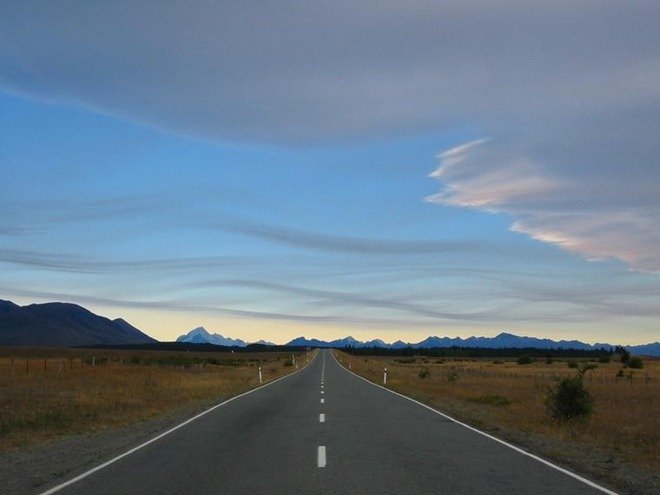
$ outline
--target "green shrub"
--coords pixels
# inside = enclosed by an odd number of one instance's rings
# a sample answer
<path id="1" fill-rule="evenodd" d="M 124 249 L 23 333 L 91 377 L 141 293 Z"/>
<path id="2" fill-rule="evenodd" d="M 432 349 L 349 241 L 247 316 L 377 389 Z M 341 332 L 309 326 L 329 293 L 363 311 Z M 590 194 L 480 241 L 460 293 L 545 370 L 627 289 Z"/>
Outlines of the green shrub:
<path id="1" fill-rule="evenodd" d="M 609 363 L 611 361 L 611 357 L 609 356 L 603 356 L 599 358 L 599 362 L 602 363 Z"/>
<path id="2" fill-rule="evenodd" d="M 644 366 L 644 364 L 641 358 L 637 357 L 630 357 L 627 363 L 628 368 L 638 369 L 642 369 Z"/>
<path id="3" fill-rule="evenodd" d="M 418 374 L 419 378 L 424 379 L 430 375 L 430 374 L 429 370 L 425 367 L 422 367 L 419 372 Z"/>
<path id="4" fill-rule="evenodd" d="M 576 361 L 568 361 L 567 364 L 568 367 L 571 368 L 575 368 L 575 369 L 579 368 L 579 363 Z"/>
<path id="5" fill-rule="evenodd" d="M 518 356 L 517 363 L 520 365 L 524 365 L 531 364 L 535 361 L 528 355 L 523 355 L 519 357 Z"/>
<path id="6" fill-rule="evenodd" d="M 584 386 L 582 375 L 580 376 L 558 380 L 557 384 L 553 387 L 549 387 L 547 392 L 546 403 L 547 411 L 552 418 L 559 421 L 564 421 L 586 417 L 593 411 L 593 399 Z"/>
<path id="7" fill-rule="evenodd" d="M 492 361 L 492 365 L 493 364 L 499 365 L 504 364 L 504 361 L 499 360 L 496 360 Z"/>

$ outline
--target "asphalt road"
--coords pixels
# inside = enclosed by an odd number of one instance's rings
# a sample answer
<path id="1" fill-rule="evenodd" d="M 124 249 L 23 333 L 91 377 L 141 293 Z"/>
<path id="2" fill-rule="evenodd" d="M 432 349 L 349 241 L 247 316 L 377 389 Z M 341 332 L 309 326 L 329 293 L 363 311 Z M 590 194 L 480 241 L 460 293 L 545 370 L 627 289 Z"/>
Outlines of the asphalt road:
<path id="1" fill-rule="evenodd" d="M 328 351 L 322 351 L 307 367 L 296 373 L 224 405 L 148 445 L 58 491 L 63 494 L 337 494 L 578 494 L 595 494 L 603 492 L 551 467 L 449 420 L 423 407 L 366 382 L 341 367 Z"/>

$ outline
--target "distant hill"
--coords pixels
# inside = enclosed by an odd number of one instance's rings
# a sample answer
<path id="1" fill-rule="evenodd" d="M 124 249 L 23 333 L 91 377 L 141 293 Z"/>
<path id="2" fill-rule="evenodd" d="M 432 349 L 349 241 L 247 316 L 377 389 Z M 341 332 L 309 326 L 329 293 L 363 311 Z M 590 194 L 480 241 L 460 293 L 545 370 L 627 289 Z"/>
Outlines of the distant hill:
<path id="1" fill-rule="evenodd" d="M 207 344 L 212 344 L 220 346 L 229 346 L 244 347 L 248 344 L 240 339 L 234 339 L 215 333 L 211 334 L 203 327 L 198 327 L 193 329 L 186 334 L 179 336 L 176 340 L 176 342 L 186 343 Z"/>
<path id="2" fill-rule="evenodd" d="M 78 346 L 153 343 L 158 342 L 120 318 L 113 320 L 97 315 L 82 307 L 74 304 L 57 302 L 19 306 L 9 301 L 0 300 L 0 345 L 33 346 L 58 346 L 65 347 Z"/>
<path id="3" fill-rule="evenodd" d="M 417 343 L 405 343 L 401 341 L 397 341 L 391 344 L 386 343 L 379 339 L 363 342 L 350 337 L 328 341 L 299 337 L 287 343 L 288 346 L 323 347 L 343 348 L 348 347 L 360 348 L 371 347 L 389 349 L 400 349 L 408 347 L 421 349 L 459 347 L 465 348 L 498 349 L 510 348 L 563 349 L 592 350 L 615 347 L 611 344 L 589 344 L 576 340 L 561 340 L 557 341 L 532 337 L 520 336 L 508 333 L 501 333 L 494 337 L 469 337 L 465 339 L 459 337 L 455 338 L 431 336 Z M 634 346 L 623 346 L 633 354 L 637 355 L 660 356 L 660 342 Z"/>

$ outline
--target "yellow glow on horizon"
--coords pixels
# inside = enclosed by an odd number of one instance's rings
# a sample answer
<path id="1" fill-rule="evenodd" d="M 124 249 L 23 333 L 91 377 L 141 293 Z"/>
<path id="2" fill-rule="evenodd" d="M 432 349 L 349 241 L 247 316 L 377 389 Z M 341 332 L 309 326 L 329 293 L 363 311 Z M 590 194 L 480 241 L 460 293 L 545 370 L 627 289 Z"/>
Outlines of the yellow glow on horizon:
<path id="1" fill-rule="evenodd" d="M 374 326 L 366 328 L 355 325 L 346 325 L 237 317 L 179 311 L 110 306 L 98 304 L 80 304 L 94 313 L 111 319 L 122 318 L 148 335 L 160 341 L 172 341 L 196 327 L 203 326 L 209 332 L 249 342 L 264 340 L 282 345 L 299 336 L 329 341 L 350 336 L 362 341 L 381 339 L 388 343 L 400 340 L 410 343 L 416 343 L 430 336 L 466 338 L 472 336 L 493 337 L 503 331 L 517 335 L 558 340 L 579 340 L 590 344 L 606 342 L 612 344 L 635 345 L 648 343 L 657 339 L 653 329 L 636 329 L 649 332 L 648 338 L 629 339 L 626 332 L 615 319 L 609 322 L 608 326 L 600 325 L 595 326 L 587 322 L 572 325 L 568 328 L 559 328 L 551 323 L 545 323 L 532 326 L 524 323 L 518 324 L 447 324 L 431 323 L 427 326 Z M 17 297 L 12 301 L 20 305 L 49 302 Z"/>

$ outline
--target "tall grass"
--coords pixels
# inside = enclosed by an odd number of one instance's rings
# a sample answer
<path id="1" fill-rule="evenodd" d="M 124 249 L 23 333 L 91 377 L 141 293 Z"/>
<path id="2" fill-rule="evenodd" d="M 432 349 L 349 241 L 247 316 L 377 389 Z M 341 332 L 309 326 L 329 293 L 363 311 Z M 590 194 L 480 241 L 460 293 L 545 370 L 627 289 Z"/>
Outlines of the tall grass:
<path id="1" fill-rule="evenodd" d="M 377 383 L 382 383 L 383 368 L 388 369 L 388 387 L 421 400 L 472 424 L 490 429 L 505 428 L 548 436 L 555 439 L 568 440 L 586 446 L 594 446 L 627 460 L 654 470 L 660 469 L 660 458 L 657 454 L 660 447 L 660 359 L 645 359 L 642 370 L 626 370 L 617 377 L 622 363 L 598 363 L 596 368 L 585 372 L 584 385 L 593 399 L 593 412 L 587 420 L 576 422 L 556 422 L 549 416 L 546 405 L 547 388 L 557 383 L 557 378 L 575 377 L 579 372 L 558 359 L 553 363 L 537 362 L 521 366 L 513 359 L 507 361 L 487 359 L 448 359 L 440 362 L 425 358 L 404 361 L 394 358 L 354 356 L 339 352 L 345 366 L 350 362 L 353 371 Z M 423 380 L 418 376 L 420 365 L 428 369 L 429 377 Z"/>
<path id="2" fill-rule="evenodd" d="M 100 351 L 9 350 L 5 348 L 0 351 L 6 357 L 0 357 L 0 451 L 6 449 L 63 435 L 121 426 L 156 416 L 167 411 L 238 393 L 258 385 L 258 366 L 262 366 L 264 383 L 295 370 L 282 365 L 291 354 L 160 353 L 149 351 Z M 304 362 L 304 355 L 298 361 Z"/>

